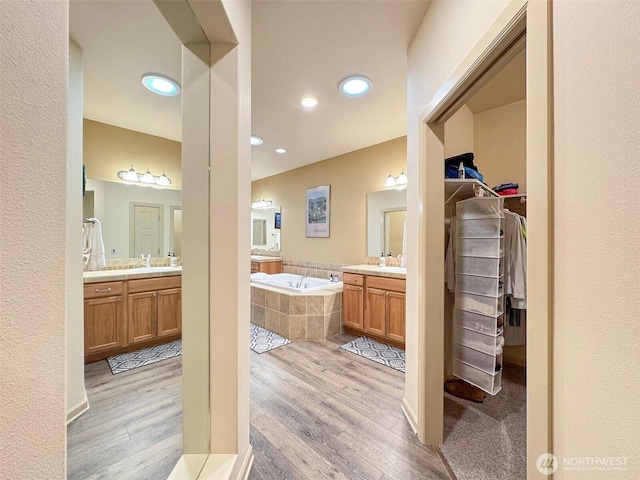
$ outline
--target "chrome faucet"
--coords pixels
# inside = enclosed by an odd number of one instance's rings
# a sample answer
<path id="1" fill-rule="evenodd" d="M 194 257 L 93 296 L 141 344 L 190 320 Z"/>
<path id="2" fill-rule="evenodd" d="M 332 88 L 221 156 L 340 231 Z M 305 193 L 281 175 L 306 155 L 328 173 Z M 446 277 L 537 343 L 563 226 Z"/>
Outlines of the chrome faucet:
<path id="1" fill-rule="evenodd" d="M 142 252 L 138 257 L 143 259 L 142 266 L 142 267 L 149 268 L 150 266 L 150 262 L 151 256 L 150 254 L 145 258 L 144 254 Z"/>
<path id="2" fill-rule="evenodd" d="M 302 284 L 302 282 L 308 277 L 304 276 L 301 276 L 301 277 L 297 283 L 296 286 L 296 288 L 300 288 Z"/>

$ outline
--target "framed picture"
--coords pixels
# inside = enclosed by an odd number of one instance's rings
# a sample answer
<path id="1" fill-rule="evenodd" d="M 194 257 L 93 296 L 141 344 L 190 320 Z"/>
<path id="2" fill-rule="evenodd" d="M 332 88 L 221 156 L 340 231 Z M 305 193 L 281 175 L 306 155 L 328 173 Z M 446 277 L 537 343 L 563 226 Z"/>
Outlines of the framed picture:
<path id="1" fill-rule="evenodd" d="M 275 221 L 274 228 L 277 229 L 281 229 L 281 213 L 279 212 L 275 212 Z"/>
<path id="2" fill-rule="evenodd" d="M 330 185 L 306 189 L 306 210 L 305 229 L 306 237 L 329 237 L 330 205 Z"/>

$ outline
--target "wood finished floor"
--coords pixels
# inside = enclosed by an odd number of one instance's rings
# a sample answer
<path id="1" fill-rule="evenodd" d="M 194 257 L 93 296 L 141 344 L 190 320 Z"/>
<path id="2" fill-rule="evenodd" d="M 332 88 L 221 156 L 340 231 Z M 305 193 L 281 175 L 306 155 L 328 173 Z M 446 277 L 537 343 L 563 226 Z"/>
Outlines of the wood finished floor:
<path id="1" fill-rule="evenodd" d="M 344 334 L 325 342 L 296 342 L 260 355 L 251 352 L 251 440 L 255 457 L 249 480 L 360 479 L 367 480 L 452 479 L 440 458 L 437 449 L 420 444 L 403 416 L 400 406 L 404 391 L 404 374 L 342 350 L 338 347 L 356 337 Z M 86 386 L 91 409 L 68 427 L 68 479 L 144 479 L 165 480 L 181 454 L 181 357 L 113 376 L 105 361 L 86 365 Z"/>

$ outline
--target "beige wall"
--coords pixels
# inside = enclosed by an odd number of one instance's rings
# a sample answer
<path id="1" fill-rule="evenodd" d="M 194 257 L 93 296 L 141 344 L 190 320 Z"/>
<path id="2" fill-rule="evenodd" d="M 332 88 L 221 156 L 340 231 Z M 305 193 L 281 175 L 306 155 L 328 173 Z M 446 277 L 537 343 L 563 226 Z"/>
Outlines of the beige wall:
<path id="1" fill-rule="evenodd" d="M 335 263 L 360 264 L 367 255 L 367 221 L 366 216 L 367 192 L 384 190 L 384 182 L 391 171 L 395 177 L 406 167 L 406 136 L 392 140 L 267 178 L 252 182 L 251 198 L 255 200 L 263 197 L 273 200 L 274 204 L 282 206 L 281 252 L 285 259 Z M 331 210 L 330 225 L 330 238 L 305 238 L 305 189 L 320 185 L 330 185 Z"/>
<path id="2" fill-rule="evenodd" d="M 66 249 L 67 153 L 68 5 L 66 1 L 42 2 L 34 1 L 0 2 L 0 69 L 1 73 L 0 107 L 0 246 L 0 330 L 4 339 L 0 356 L 0 479 L 65 479 L 66 436 L 65 361 L 66 335 L 65 331 Z M 45 77 L 47 89 L 42 89 Z"/>
<path id="3" fill-rule="evenodd" d="M 175 141 L 86 119 L 84 119 L 84 160 L 88 178 L 110 181 L 120 181 L 116 175 L 119 170 L 128 170 L 132 164 L 137 173 L 144 173 L 148 167 L 152 174 L 158 176 L 164 171 L 172 181 L 172 185 L 168 188 L 181 190 L 182 186 L 181 159 L 181 143 Z"/>
<path id="4" fill-rule="evenodd" d="M 474 144 L 475 164 L 483 175 L 486 183 L 491 187 L 509 182 L 517 182 L 520 186 L 518 193 L 526 193 L 526 99 L 474 114 Z"/>
<path id="5" fill-rule="evenodd" d="M 409 48 L 408 55 L 407 138 L 407 163 L 409 177 L 427 177 L 420 164 L 421 157 L 425 153 L 420 151 L 421 126 L 419 117 L 444 83 L 452 75 L 479 40 L 508 5 L 509 1 L 479 1 L 452 0 L 432 2 Z M 406 326 L 407 352 L 405 408 L 415 415 L 419 415 L 418 353 L 420 340 L 426 333 L 418 330 L 419 309 L 424 307 L 429 300 L 427 286 L 422 284 L 418 268 L 408 268 L 407 281 L 410 286 L 407 292 L 407 322 Z M 419 249 L 420 238 L 429 234 L 428 226 L 421 223 L 419 206 L 426 210 L 430 207 L 423 204 L 418 183 L 410 183 L 407 191 L 408 213 L 408 255 L 417 266 L 422 253 Z M 425 388 L 431 391 L 442 391 L 442 384 L 437 382 Z M 427 405 L 427 411 L 434 411 L 437 407 Z M 426 352 L 428 357 L 439 352 Z M 426 419 L 415 418 L 420 423 Z M 439 167 L 433 166 L 435 172 Z"/>
<path id="6" fill-rule="evenodd" d="M 563 457 L 627 457 L 627 471 L 565 471 L 561 465 L 554 479 L 637 479 L 640 475 L 639 397 L 640 359 L 638 344 L 640 337 L 640 195 L 635 187 L 640 184 L 637 152 L 640 141 L 637 107 L 640 64 L 637 60 L 637 44 L 640 9 L 636 1 L 606 2 L 582 2 L 579 9 L 571 1 L 555 1 L 554 6 L 554 90 L 555 112 L 554 233 L 553 418 L 554 453 L 562 461 Z"/>
<path id="7" fill-rule="evenodd" d="M 470 109 L 464 104 L 452 117 L 445 122 L 445 136 L 446 140 L 445 147 L 445 157 L 449 157 L 475 151 L 474 144 L 474 116 Z"/>
<path id="8" fill-rule="evenodd" d="M 82 258 L 79 254 L 83 246 L 81 231 L 73 226 L 81 225 L 83 212 L 81 172 L 82 168 L 83 120 L 83 94 L 82 51 L 76 43 L 70 40 L 69 49 L 69 83 L 68 98 L 69 130 L 67 183 L 67 197 L 74 200 L 67 201 L 67 212 L 66 221 L 68 226 L 66 236 L 66 264 L 67 286 L 66 295 L 67 315 L 67 421 L 84 412 L 88 407 L 84 383 L 84 331 Z"/>

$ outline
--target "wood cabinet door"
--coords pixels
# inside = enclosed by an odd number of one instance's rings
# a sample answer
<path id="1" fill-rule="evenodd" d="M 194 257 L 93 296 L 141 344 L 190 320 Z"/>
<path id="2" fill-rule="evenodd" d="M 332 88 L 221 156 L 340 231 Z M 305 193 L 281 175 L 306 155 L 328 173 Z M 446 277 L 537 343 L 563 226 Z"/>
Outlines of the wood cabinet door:
<path id="1" fill-rule="evenodd" d="M 364 329 L 363 306 L 363 287 L 355 285 L 343 284 L 343 324 L 347 327 L 363 330 Z"/>
<path id="2" fill-rule="evenodd" d="M 110 297 L 84 300 L 84 350 L 85 354 L 103 351 L 124 346 L 126 343 L 126 330 L 124 322 L 124 315 L 122 297 L 119 296 L 115 297 Z"/>
<path id="3" fill-rule="evenodd" d="M 156 299 L 157 295 L 156 292 L 143 292 L 143 293 L 128 294 L 128 319 L 129 343 L 133 344 L 152 339 L 157 336 L 156 325 Z"/>
<path id="4" fill-rule="evenodd" d="M 171 289 L 158 291 L 157 304 L 157 336 L 160 337 L 174 334 L 181 333 L 181 288 Z"/>
<path id="5" fill-rule="evenodd" d="M 404 293 L 394 292 L 386 292 L 387 324 L 387 338 L 405 343 L 405 314 L 406 296 Z"/>
<path id="6" fill-rule="evenodd" d="M 382 336 L 386 336 L 386 297 L 387 291 L 368 287 L 367 286 L 366 291 L 365 324 L 365 332 L 376 334 Z"/>

